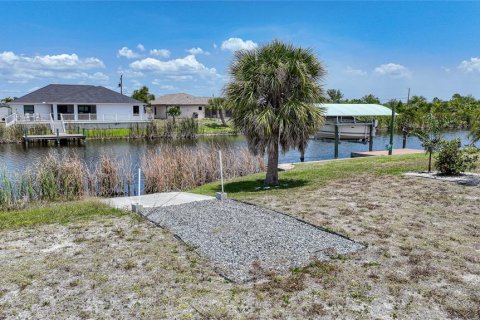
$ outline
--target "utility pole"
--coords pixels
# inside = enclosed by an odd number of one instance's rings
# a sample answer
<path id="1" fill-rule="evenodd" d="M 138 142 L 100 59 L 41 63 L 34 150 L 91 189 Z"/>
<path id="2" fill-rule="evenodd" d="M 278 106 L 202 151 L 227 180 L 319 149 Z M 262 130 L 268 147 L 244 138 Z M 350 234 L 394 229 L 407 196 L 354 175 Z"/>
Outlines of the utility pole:
<path id="1" fill-rule="evenodd" d="M 120 77 L 120 83 L 119 81 L 118 87 L 120 87 L 120 93 L 123 94 L 123 73 Z"/>

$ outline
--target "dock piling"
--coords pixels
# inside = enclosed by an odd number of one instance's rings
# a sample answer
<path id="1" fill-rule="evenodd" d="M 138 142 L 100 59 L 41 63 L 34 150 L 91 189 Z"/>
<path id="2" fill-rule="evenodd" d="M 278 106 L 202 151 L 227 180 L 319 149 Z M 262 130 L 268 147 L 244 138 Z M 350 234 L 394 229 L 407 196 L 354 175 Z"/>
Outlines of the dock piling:
<path id="1" fill-rule="evenodd" d="M 388 155 L 392 155 L 393 151 L 393 140 L 394 136 L 395 120 L 395 104 L 393 104 L 392 109 L 391 123 L 390 132 L 390 142 L 388 148 Z"/>
<path id="2" fill-rule="evenodd" d="M 369 151 L 372 151 L 373 149 L 373 135 L 374 125 L 373 120 L 371 124 L 370 123 L 369 132 Z"/>
<path id="3" fill-rule="evenodd" d="M 334 158 L 337 159 L 338 159 L 339 151 L 339 129 L 337 124 L 335 124 L 335 139 L 334 154 Z"/>

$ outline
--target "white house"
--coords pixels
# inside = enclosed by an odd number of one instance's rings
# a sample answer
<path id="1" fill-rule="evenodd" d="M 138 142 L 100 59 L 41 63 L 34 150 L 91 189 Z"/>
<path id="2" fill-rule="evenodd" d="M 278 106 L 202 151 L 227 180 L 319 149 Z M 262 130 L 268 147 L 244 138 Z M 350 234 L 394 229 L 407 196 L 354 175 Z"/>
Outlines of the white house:
<path id="1" fill-rule="evenodd" d="M 168 116 L 167 111 L 169 107 L 175 106 L 180 108 L 181 113 L 180 118 L 205 118 L 205 110 L 208 103 L 210 97 L 203 97 L 195 96 L 184 93 L 177 93 L 175 94 L 171 94 L 160 96 L 153 101 L 151 103 L 153 109 L 154 117 L 161 119 L 166 119 Z"/>
<path id="2" fill-rule="evenodd" d="M 101 86 L 85 85 L 75 85 L 51 84 L 14 100 L 8 104 L 11 108 L 13 114 L 9 116 L 5 119 L 7 125 L 15 123 L 38 122 L 56 122 L 56 121 L 81 123 L 85 122 L 110 123 L 147 121 L 150 117 L 145 112 L 145 108 L 144 103 L 114 91 Z"/>

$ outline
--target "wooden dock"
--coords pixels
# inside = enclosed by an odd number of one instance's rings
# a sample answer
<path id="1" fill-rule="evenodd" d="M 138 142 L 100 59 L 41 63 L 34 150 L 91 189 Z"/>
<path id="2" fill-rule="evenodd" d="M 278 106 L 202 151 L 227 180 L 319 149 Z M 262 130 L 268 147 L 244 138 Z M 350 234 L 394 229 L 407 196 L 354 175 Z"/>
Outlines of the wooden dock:
<path id="1" fill-rule="evenodd" d="M 359 157 L 380 156 L 388 156 L 388 150 L 382 150 L 380 151 L 376 151 L 356 152 L 351 152 L 351 157 Z M 407 148 L 403 149 L 394 149 L 392 153 L 392 155 L 401 155 L 414 154 L 423 153 L 426 151 L 419 149 L 410 149 Z"/>
<path id="2" fill-rule="evenodd" d="M 80 142 L 84 140 L 85 140 L 86 136 L 82 134 L 62 134 L 56 135 L 52 134 L 50 135 L 31 135 L 25 136 L 23 137 L 23 141 L 27 146 L 29 142 L 30 143 L 37 142 L 41 143 L 46 144 L 50 141 L 53 141 L 58 144 L 67 144 L 70 142 Z"/>

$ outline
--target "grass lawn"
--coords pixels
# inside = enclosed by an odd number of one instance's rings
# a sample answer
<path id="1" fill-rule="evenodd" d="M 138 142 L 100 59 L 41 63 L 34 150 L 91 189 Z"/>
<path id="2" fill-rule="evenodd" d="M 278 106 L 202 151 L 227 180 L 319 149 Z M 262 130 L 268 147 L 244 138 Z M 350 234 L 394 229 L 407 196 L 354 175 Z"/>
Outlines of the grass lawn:
<path id="1" fill-rule="evenodd" d="M 90 220 L 100 217 L 116 217 L 126 215 L 123 211 L 107 207 L 98 201 L 92 200 L 81 201 L 62 203 L 55 203 L 46 205 L 36 204 L 28 208 L 24 209 L 8 211 L 0 211 L 0 231 L 25 227 L 34 227 L 38 225 L 57 223 L 60 224 L 65 224 Z"/>
<path id="2" fill-rule="evenodd" d="M 236 132 L 231 125 L 223 126 L 219 119 L 198 119 L 198 134 L 227 134 L 236 133 Z M 80 133 L 84 133 L 87 138 L 124 138 L 129 137 L 132 133 L 130 128 L 112 128 L 108 129 L 91 129 L 81 130 Z M 145 130 L 141 129 L 139 130 L 134 130 L 134 135 L 143 135 Z M 165 125 L 165 120 L 154 120 L 161 126 Z M 75 130 L 72 130 L 71 133 L 79 133 Z"/>
<path id="3" fill-rule="evenodd" d="M 422 154 L 390 157 L 370 157 L 324 161 L 313 163 L 305 163 L 296 165 L 295 169 L 278 173 L 280 182 L 278 187 L 270 190 L 255 190 L 259 187 L 263 187 L 264 173 L 239 178 L 225 183 L 225 192 L 229 193 L 229 196 L 239 199 L 254 199 L 266 195 L 276 195 L 289 194 L 292 189 L 299 192 L 312 191 L 324 186 L 334 180 L 349 178 L 356 175 L 365 174 L 377 177 L 390 175 L 395 176 L 410 171 L 417 171 L 426 170 L 426 157 Z M 190 191 L 194 193 L 213 195 L 220 190 L 219 182 L 215 182 L 201 186 Z"/>
<path id="4" fill-rule="evenodd" d="M 199 134 L 210 134 L 231 133 L 236 133 L 236 132 L 232 126 L 227 121 L 227 125 L 226 127 L 222 125 L 221 120 L 217 119 L 210 119 L 204 118 L 206 119 L 200 119 L 198 122 L 199 126 L 198 130 Z"/>
<path id="5" fill-rule="evenodd" d="M 57 204 L 45 207 L 1 213 L 0 262 L 0 318 L 110 318 L 221 319 L 228 318 L 251 319 L 291 318 L 306 319 L 329 318 L 386 319 L 442 319 L 449 318 L 472 319 L 480 317 L 480 211 L 480 188 L 463 186 L 440 181 L 401 176 L 401 172 L 425 169 L 426 157 L 422 155 L 408 156 L 366 158 L 297 165 L 295 169 L 280 173 L 281 187 L 267 190 L 256 190 L 265 175 L 256 175 L 228 181 L 225 187 L 230 197 L 246 200 L 293 215 L 338 232 L 367 245 L 365 250 L 349 256 L 339 256 L 329 262 L 314 261 L 308 266 L 279 275 L 263 270 L 266 280 L 257 283 L 235 284 L 226 281 L 214 272 L 207 261 L 170 234 L 132 215 L 113 210 L 95 202 L 80 202 Z M 193 192 L 211 194 L 219 188 L 218 183 L 196 188 Z"/>

